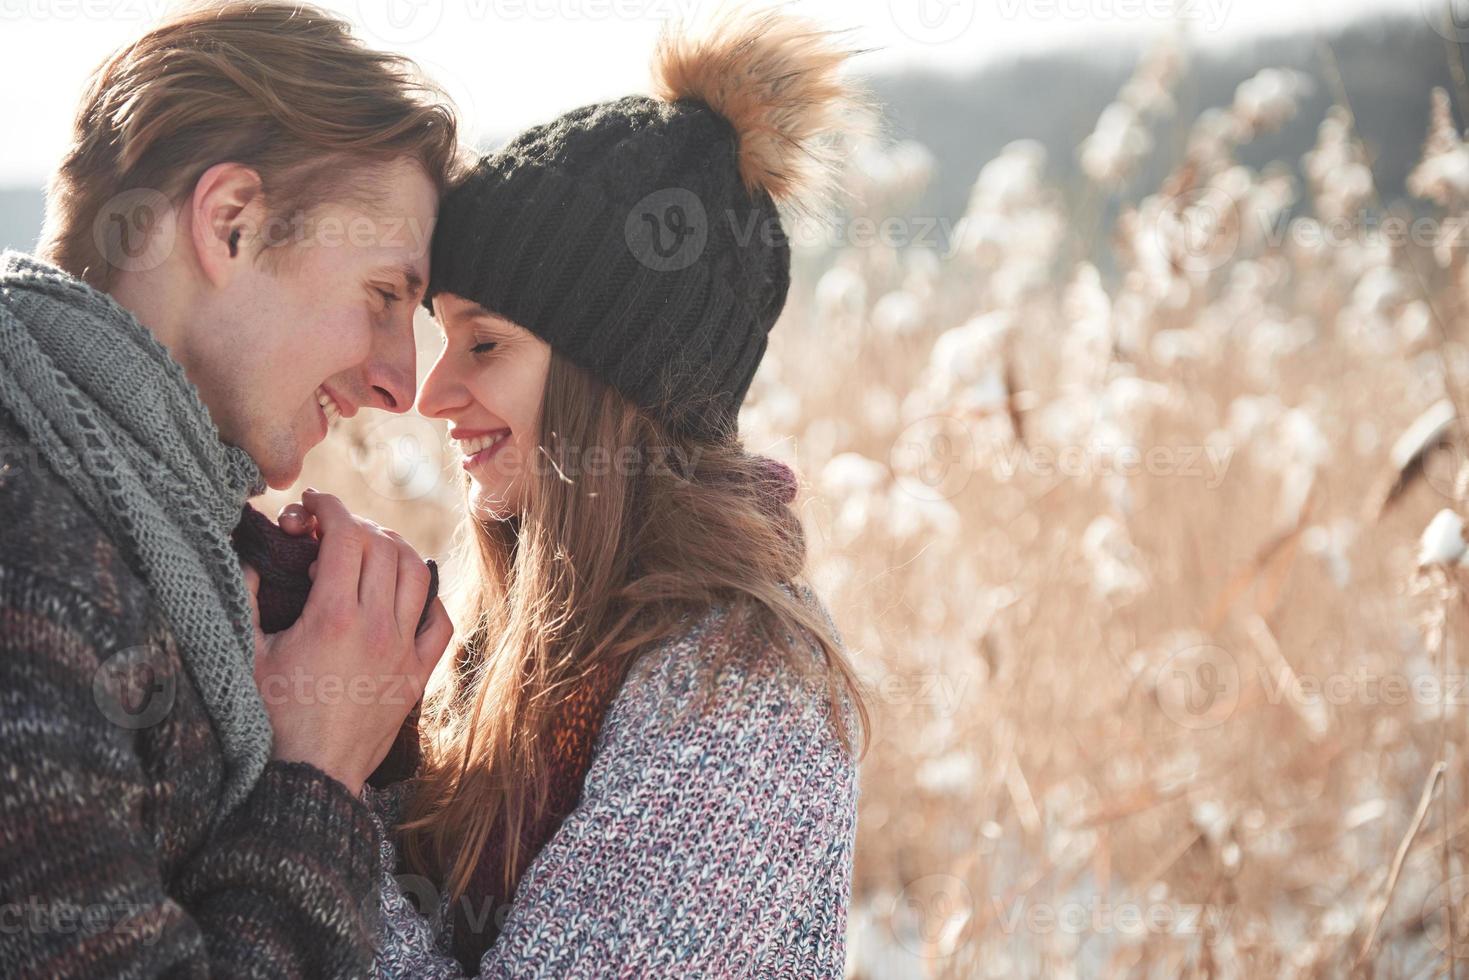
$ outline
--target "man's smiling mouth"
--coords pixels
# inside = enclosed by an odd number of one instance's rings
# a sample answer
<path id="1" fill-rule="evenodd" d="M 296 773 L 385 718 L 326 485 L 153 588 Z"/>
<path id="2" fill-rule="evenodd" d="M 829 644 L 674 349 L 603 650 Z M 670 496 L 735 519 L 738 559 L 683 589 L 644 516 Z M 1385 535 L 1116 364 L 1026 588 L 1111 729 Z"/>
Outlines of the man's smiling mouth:
<path id="1" fill-rule="evenodd" d="M 323 387 L 318 387 L 315 392 L 317 402 L 329 426 L 343 416 L 342 408 L 329 392 Z"/>

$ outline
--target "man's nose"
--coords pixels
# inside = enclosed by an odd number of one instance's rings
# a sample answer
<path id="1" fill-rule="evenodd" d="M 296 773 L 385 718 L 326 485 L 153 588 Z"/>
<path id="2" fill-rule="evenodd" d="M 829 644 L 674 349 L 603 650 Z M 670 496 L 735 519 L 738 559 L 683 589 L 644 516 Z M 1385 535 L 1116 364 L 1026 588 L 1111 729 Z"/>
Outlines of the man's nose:
<path id="1" fill-rule="evenodd" d="M 366 381 L 370 392 L 368 406 L 396 414 L 407 412 L 414 403 L 416 391 L 416 352 L 411 327 L 402 336 L 378 345 L 368 366 Z"/>

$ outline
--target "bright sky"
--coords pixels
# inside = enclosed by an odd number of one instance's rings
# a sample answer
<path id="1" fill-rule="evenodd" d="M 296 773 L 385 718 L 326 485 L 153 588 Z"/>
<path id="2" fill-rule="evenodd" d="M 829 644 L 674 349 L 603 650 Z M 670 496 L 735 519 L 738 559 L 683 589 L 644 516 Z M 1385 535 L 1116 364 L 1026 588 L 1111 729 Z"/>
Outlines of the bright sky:
<path id="1" fill-rule="evenodd" d="M 648 54 L 663 22 L 709 11 L 719 0 L 325 0 L 320 3 L 354 22 L 367 42 L 413 55 L 458 104 L 468 134 L 499 137 L 578 105 L 644 89 Z M 1262 33 L 1285 33 L 1334 24 L 1376 11 L 1395 10 L 1422 15 L 1452 0 L 787 0 L 788 7 L 834 28 L 851 28 L 857 46 L 879 49 L 861 59 L 865 71 L 881 71 L 905 66 L 966 67 L 1026 50 L 1090 43 L 1104 37 L 1156 35 L 1180 19 L 1199 44 L 1229 43 Z M 0 186 L 41 184 L 66 143 L 75 102 L 87 73 L 109 52 L 155 23 L 177 0 L 0 0 Z"/>

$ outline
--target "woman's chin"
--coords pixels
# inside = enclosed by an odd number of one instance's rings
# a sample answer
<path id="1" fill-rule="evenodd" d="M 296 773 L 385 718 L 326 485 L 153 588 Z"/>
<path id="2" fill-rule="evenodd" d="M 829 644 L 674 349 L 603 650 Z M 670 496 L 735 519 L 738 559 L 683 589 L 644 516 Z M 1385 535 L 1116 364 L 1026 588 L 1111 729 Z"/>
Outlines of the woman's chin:
<path id="1" fill-rule="evenodd" d="M 488 521 L 502 521 L 511 518 L 516 512 L 504 489 L 484 486 L 477 481 L 472 481 L 468 498 L 468 509 L 478 519 Z"/>

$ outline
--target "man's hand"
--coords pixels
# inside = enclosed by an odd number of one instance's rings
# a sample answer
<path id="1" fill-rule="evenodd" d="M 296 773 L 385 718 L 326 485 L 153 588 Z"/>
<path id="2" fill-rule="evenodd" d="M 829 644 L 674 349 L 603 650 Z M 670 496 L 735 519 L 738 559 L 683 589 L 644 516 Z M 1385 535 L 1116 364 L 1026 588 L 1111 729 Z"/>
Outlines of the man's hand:
<path id="1" fill-rule="evenodd" d="M 293 536 L 305 536 L 313 534 L 317 528 L 315 516 L 300 503 L 292 503 L 283 507 L 277 516 L 277 524 L 284 531 Z"/>
<path id="2" fill-rule="evenodd" d="M 255 678 L 274 726 L 274 758 L 310 763 L 343 783 L 355 795 L 385 756 L 409 711 L 419 700 L 429 676 L 447 646 L 453 629 L 441 601 L 435 599 L 429 622 L 420 636 L 413 636 L 429 589 L 429 572 L 418 553 L 396 533 L 354 516 L 332 495 L 307 491 L 298 512 L 293 505 L 281 513 L 281 526 L 293 534 L 318 533 L 322 548 L 312 572 L 313 587 L 299 621 L 281 633 L 264 635 L 257 626 Z M 258 586 L 258 575 L 247 566 L 245 575 L 253 596 Z"/>

